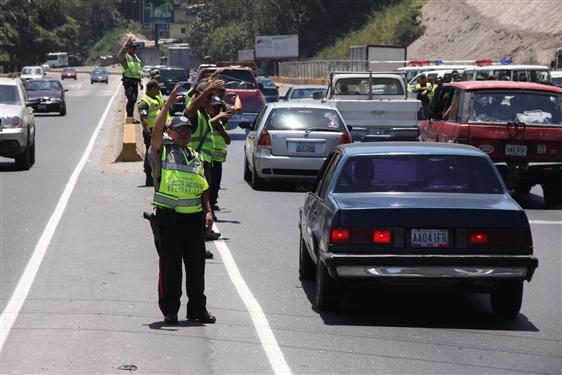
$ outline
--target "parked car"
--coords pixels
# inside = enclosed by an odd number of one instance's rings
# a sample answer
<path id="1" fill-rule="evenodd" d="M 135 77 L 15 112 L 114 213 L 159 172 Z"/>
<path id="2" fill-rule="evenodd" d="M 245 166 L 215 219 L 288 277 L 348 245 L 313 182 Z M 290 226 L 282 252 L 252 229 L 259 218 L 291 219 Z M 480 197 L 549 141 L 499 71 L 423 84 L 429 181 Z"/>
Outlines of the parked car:
<path id="1" fill-rule="evenodd" d="M 494 314 L 505 317 L 515 317 L 521 309 L 524 280 L 530 281 L 539 261 L 534 257 L 530 226 L 525 212 L 511 197 L 489 157 L 478 149 L 464 145 L 403 142 L 384 142 L 337 146 L 331 153 L 319 173 L 315 190 L 306 194 L 304 205 L 300 211 L 300 242 L 299 271 L 300 279 L 316 279 L 316 305 L 321 310 L 332 310 L 339 307 L 347 280 L 371 281 L 373 287 L 381 286 L 385 289 L 402 286 L 427 290 L 446 289 L 489 293 Z"/>
<path id="2" fill-rule="evenodd" d="M 430 105 L 430 118 L 420 122 L 420 140 L 432 142 L 459 143 L 469 144 L 487 153 L 497 165 L 509 188 L 523 194 L 528 193 L 534 185 L 538 184 L 542 186 L 545 203 L 550 206 L 562 206 L 562 89 L 551 85 L 544 85 L 528 82 L 494 81 L 468 81 L 442 85 L 437 89 Z"/>
<path id="3" fill-rule="evenodd" d="M 16 167 L 21 170 L 27 170 L 35 163 L 35 123 L 33 112 L 30 108 L 36 99 L 28 99 L 26 92 L 20 80 L 12 78 L 0 78 L 0 156 L 15 159 Z"/>
<path id="4" fill-rule="evenodd" d="M 319 94 L 321 98 L 325 97 L 327 91 L 327 87 L 322 85 L 295 85 L 288 88 L 285 96 L 280 97 L 280 100 L 292 101 L 293 100 L 310 100 L 314 99 L 315 93 Z"/>
<path id="5" fill-rule="evenodd" d="M 92 70 L 92 71 L 90 75 L 91 85 L 95 82 L 104 82 L 108 85 L 108 76 L 109 76 L 108 72 L 105 68 L 101 67 L 97 67 Z"/>
<path id="6" fill-rule="evenodd" d="M 77 78 L 77 74 L 75 69 L 67 67 L 68 68 L 63 68 L 63 70 L 61 72 L 61 80 L 64 80 L 65 78 L 69 79 L 73 79 L 76 80 Z"/>
<path id="7" fill-rule="evenodd" d="M 38 98 L 41 100 L 33 104 L 32 107 L 35 113 L 40 113 L 57 112 L 62 116 L 66 116 L 66 108 L 65 93 L 69 89 L 64 89 L 59 81 L 55 79 L 43 79 L 41 80 L 30 80 L 26 82 L 25 87 L 27 94 L 29 98 Z"/>
<path id="8" fill-rule="evenodd" d="M 341 116 L 338 111 L 324 104 L 312 102 L 280 103 L 269 103 L 260 113 L 253 126 L 249 126 L 250 131 L 245 142 L 244 179 L 250 182 L 254 189 L 263 189 L 268 181 L 291 180 L 314 181 L 319 170 L 327 155 L 335 146 L 351 142 L 351 136 Z"/>
<path id="9" fill-rule="evenodd" d="M 191 84 L 189 82 L 185 81 L 181 81 L 177 83 L 177 84 L 181 86 L 176 96 L 177 98 L 176 102 L 174 104 L 170 109 L 169 112 L 172 117 L 178 113 L 183 113 L 185 109 L 185 98 L 186 94 L 189 90 L 191 88 Z"/>
<path id="10" fill-rule="evenodd" d="M 26 66 L 21 69 L 20 79 L 24 82 L 31 79 L 41 79 L 45 77 L 46 73 L 42 66 Z"/>
<path id="11" fill-rule="evenodd" d="M 161 79 L 160 81 L 161 91 L 163 95 L 169 95 L 177 83 L 181 81 L 188 81 L 188 72 L 184 68 L 178 67 L 164 67 L 162 68 L 158 68 L 160 72 Z"/>
<path id="12" fill-rule="evenodd" d="M 265 97 L 259 89 L 259 85 L 256 80 L 253 71 L 247 68 L 230 66 L 224 67 L 217 67 L 211 66 L 200 69 L 195 79 L 195 85 L 218 69 L 222 72 L 216 77 L 225 81 L 225 100 L 229 105 L 234 105 L 234 98 L 233 94 L 240 97 L 242 104 L 242 112 L 234 115 L 228 120 L 228 128 L 232 129 L 238 126 L 248 128 L 255 120 L 259 111 L 263 108 L 266 103 Z"/>

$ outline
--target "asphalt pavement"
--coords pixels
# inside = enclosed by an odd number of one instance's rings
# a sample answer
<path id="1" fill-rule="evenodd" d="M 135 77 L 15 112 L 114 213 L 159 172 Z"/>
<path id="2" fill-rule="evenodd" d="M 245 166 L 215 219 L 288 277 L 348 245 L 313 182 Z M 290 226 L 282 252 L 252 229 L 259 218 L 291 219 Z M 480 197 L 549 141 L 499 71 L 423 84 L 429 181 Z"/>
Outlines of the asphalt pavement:
<path id="1" fill-rule="evenodd" d="M 361 374 L 369 373 L 442 374 L 518 373 L 561 374 L 562 263 L 562 210 L 545 208 L 540 187 L 535 187 L 528 196 L 516 196 L 531 221 L 535 252 L 540 264 L 532 282 L 526 283 L 522 311 L 517 319 L 504 321 L 492 316 L 487 296 L 420 293 L 379 293 L 358 289 L 346 296 L 343 310 L 336 313 L 318 313 L 313 304 L 314 284 L 298 281 L 298 208 L 302 205 L 306 186 L 285 183 L 264 191 L 254 191 L 243 179 L 243 130 L 231 131 L 233 140 L 224 168 L 217 223 L 224 240 L 206 244 L 216 257 L 206 263 L 208 309 L 218 317 L 215 325 L 200 325 L 185 321 L 185 296 L 178 326 L 164 326 L 157 304 L 158 263 L 148 223 L 142 219 L 142 212 L 150 209 L 153 188 L 145 187 L 141 163 L 112 163 L 123 102 L 120 92 L 116 97 L 52 235 L 30 289 L 4 343 L 0 359 L 0 373 L 99 374 L 127 372 L 120 366 L 133 365 L 140 374 L 217 373 L 269 374 L 275 372 Z M 15 312 L 5 310 L 50 218 L 104 111 L 120 84 L 116 79 L 106 84 L 90 85 L 88 77 L 79 75 L 78 82 L 62 82 L 68 89 L 68 116 L 37 116 L 37 163 L 28 172 L 15 171 L 9 159 L 0 159 L 1 299 L 3 315 Z"/>

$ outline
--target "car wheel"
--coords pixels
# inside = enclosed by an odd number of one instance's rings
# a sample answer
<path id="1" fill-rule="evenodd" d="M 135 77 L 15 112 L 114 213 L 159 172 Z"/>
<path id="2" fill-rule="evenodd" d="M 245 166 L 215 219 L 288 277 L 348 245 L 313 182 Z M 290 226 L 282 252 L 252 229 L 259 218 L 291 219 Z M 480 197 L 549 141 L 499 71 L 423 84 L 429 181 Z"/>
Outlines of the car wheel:
<path id="1" fill-rule="evenodd" d="M 533 185 L 532 185 L 528 183 L 519 183 L 515 188 L 515 192 L 519 194 L 528 194 L 530 191 Z"/>
<path id="2" fill-rule="evenodd" d="M 340 280 L 335 280 L 331 278 L 325 265 L 319 260 L 318 261 L 316 267 L 316 305 L 319 310 L 326 311 L 332 311 L 338 309 L 342 296 L 342 288 Z"/>
<path id="3" fill-rule="evenodd" d="M 64 102 L 61 106 L 60 112 L 60 116 L 65 116 L 66 114 L 66 105 Z"/>
<path id="4" fill-rule="evenodd" d="M 91 85 L 92 84 L 95 82 L 91 81 Z"/>
<path id="5" fill-rule="evenodd" d="M 506 318 L 515 318 L 518 314 L 521 308 L 523 293 L 523 280 L 503 280 L 498 283 L 490 295 L 491 306 L 494 313 L 498 316 Z"/>
<path id="6" fill-rule="evenodd" d="M 244 159 L 244 179 L 246 182 L 250 182 L 252 179 L 252 173 L 249 168 L 248 162 L 246 156 Z"/>
<path id="7" fill-rule="evenodd" d="M 17 169 L 22 170 L 29 170 L 32 164 L 31 159 L 31 148 L 28 142 L 28 144 L 23 152 L 15 157 L 15 162 Z M 28 141 L 29 143 L 29 139 L 28 137 Z"/>
<path id="8" fill-rule="evenodd" d="M 254 190 L 261 190 L 265 188 L 265 183 L 263 179 L 258 176 L 255 166 L 254 165 L 253 171 L 251 175 L 251 185 Z"/>
<path id="9" fill-rule="evenodd" d="M 309 253 L 301 232 L 300 236 L 299 255 L 299 276 L 300 280 L 312 280 L 314 277 L 315 265 Z"/>
<path id="10" fill-rule="evenodd" d="M 553 181 L 542 184 L 543 194 L 544 199 L 547 206 L 558 206 L 562 205 L 562 179 L 557 181 Z"/>
<path id="11" fill-rule="evenodd" d="M 105 83 L 108 84 L 108 80 L 106 80 Z"/>
<path id="12" fill-rule="evenodd" d="M 77 77 L 74 77 L 75 80 L 77 80 Z"/>

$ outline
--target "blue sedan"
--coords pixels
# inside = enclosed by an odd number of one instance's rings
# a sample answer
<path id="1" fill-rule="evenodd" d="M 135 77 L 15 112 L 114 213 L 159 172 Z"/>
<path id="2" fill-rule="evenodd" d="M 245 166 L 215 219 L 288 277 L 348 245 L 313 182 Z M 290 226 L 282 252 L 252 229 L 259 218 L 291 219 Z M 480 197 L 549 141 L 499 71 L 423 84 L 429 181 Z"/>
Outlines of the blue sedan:
<path id="1" fill-rule="evenodd" d="M 509 194 L 498 172 L 486 154 L 470 146 L 452 144 L 390 142 L 378 144 L 354 144 L 337 146 L 328 157 L 319 173 L 315 191 L 308 193 L 300 213 L 300 240 L 299 273 L 301 280 L 316 279 L 316 304 L 321 311 L 339 308 L 348 281 L 355 279 L 367 280 L 380 287 L 436 288 L 489 293 L 493 312 L 502 317 L 515 317 L 519 313 L 522 301 L 524 280 L 530 281 L 539 261 L 534 257 L 530 227 L 525 213 Z"/>

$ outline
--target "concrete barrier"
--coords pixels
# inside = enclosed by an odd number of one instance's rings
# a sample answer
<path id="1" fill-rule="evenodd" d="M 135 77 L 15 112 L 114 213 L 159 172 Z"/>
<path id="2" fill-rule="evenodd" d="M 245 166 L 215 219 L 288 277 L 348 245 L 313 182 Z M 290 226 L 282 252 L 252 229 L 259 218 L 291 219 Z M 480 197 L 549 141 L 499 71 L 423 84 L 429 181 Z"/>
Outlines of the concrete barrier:
<path id="1" fill-rule="evenodd" d="M 117 156 L 114 162 L 127 162 L 142 161 L 144 153 L 144 144 L 142 134 L 142 126 L 139 124 L 134 124 L 132 117 L 126 117 L 123 125 L 121 131 L 118 132 L 120 138 L 116 143 L 117 147 L 119 148 L 116 153 Z"/>

